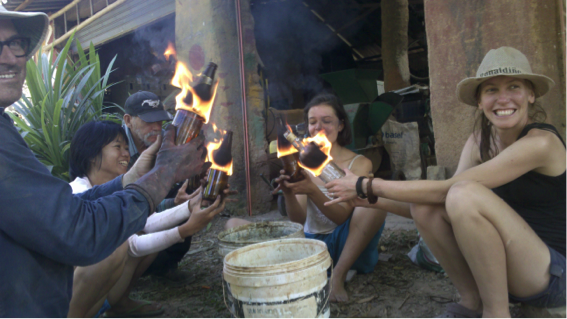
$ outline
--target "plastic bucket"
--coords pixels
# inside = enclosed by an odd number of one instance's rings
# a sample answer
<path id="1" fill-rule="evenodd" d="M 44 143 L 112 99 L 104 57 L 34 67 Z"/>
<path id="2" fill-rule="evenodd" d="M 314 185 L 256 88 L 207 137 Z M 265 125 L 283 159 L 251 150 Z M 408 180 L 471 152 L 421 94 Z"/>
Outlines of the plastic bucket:
<path id="1" fill-rule="evenodd" d="M 247 246 L 236 250 L 226 255 L 224 259 L 223 278 L 224 301 L 234 317 L 243 318 L 272 318 L 276 317 L 327 318 L 331 315 L 329 301 L 330 285 L 327 275 L 327 270 L 333 264 L 324 242 L 312 239 L 291 238 L 271 241 Z"/>
<path id="2" fill-rule="evenodd" d="M 224 256 L 232 251 L 249 245 L 278 239 L 289 238 L 305 238 L 302 224 L 286 221 L 275 221 L 273 222 L 265 222 L 253 223 L 236 227 L 222 232 L 218 235 L 219 243 L 219 247 L 218 251 L 221 256 Z"/>

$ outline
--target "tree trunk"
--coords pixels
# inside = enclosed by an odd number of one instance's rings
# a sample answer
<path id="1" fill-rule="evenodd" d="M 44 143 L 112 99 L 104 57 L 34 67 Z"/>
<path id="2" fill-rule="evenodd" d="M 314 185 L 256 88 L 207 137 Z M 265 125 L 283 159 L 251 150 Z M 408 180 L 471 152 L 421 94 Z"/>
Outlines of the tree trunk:
<path id="1" fill-rule="evenodd" d="M 408 0 L 385 0 L 381 1 L 382 35 L 382 59 L 384 74 L 384 82 L 386 92 L 406 87 L 410 85 L 410 75 L 407 48 L 408 44 L 408 23 L 409 17 L 408 4 Z"/>

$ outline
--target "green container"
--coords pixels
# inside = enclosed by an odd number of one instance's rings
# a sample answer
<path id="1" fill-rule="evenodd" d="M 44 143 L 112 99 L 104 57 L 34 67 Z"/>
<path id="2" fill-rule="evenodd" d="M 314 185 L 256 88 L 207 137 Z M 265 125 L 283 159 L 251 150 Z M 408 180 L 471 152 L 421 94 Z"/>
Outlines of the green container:
<path id="1" fill-rule="evenodd" d="M 382 71 L 366 69 L 350 69 L 346 70 L 322 74 L 320 76 L 331 85 L 336 94 L 341 100 L 343 104 L 366 103 L 373 101 L 378 95 L 377 81 L 382 78 Z"/>

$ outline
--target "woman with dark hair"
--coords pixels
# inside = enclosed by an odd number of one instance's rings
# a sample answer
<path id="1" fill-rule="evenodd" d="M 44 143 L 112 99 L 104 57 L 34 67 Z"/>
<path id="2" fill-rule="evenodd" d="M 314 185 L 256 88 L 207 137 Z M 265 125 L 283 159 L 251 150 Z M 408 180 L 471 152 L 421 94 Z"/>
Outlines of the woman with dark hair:
<path id="1" fill-rule="evenodd" d="M 72 140 L 70 151 L 70 176 L 73 181 L 70 186 L 87 185 L 89 189 L 94 185 L 102 184 L 95 179 L 106 179 L 108 174 L 117 176 L 126 172 L 128 168 L 128 160 L 124 167 L 123 162 L 129 155 L 126 134 L 123 128 L 119 125 L 111 121 L 103 121 L 97 122 L 93 121 L 85 124 L 77 131 Z M 116 161 L 111 166 L 109 162 L 112 157 L 116 157 Z M 79 189 L 75 192 L 75 187 L 73 192 L 77 193 L 87 189 Z M 104 156 L 105 165 L 103 167 L 103 154 Z"/>
<path id="2" fill-rule="evenodd" d="M 321 240 L 325 242 L 335 265 L 332 282 L 331 301 L 340 302 L 348 301 L 348 295 L 344 286 L 348 271 L 352 269 L 362 273 L 372 272 L 378 260 L 378 252 L 377 247 L 383 228 L 386 215 L 385 211 L 373 208 L 354 208 L 349 202 L 325 207 L 324 203 L 331 200 L 321 180 L 309 173 L 303 172 L 306 177 L 303 181 L 292 183 L 288 182 L 289 178 L 282 169 L 281 175 L 277 180 L 285 198 L 286 210 L 290 220 L 303 224 L 306 237 Z M 336 96 L 329 94 L 318 94 L 304 107 L 304 118 L 310 136 L 316 136 L 321 130 L 332 144 L 331 153 L 334 162 L 343 169 L 350 169 L 360 175 L 366 175 L 372 172 L 372 164 L 370 160 L 349 150 L 345 146 L 351 143 L 351 130 L 347 115 L 342 104 Z M 230 219 L 226 225 L 227 229 L 244 224 L 249 222 L 238 219 Z"/>
<path id="3" fill-rule="evenodd" d="M 394 201 L 411 203 L 411 213 L 424 240 L 451 279 L 461 296 L 460 303 L 449 305 L 442 317 L 510 317 L 509 301 L 549 308 L 565 306 L 566 202 L 566 158 L 565 143 L 554 126 L 539 122 L 545 118 L 542 109 L 535 105 L 535 100 L 549 91 L 555 83 L 546 76 L 532 73 L 528 59 L 519 51 L 510 47 L 502 47 L 488 52 L 478 69 L 476 77 L 464 79 L 456 86 L 459 101 L 478 108 L 480 115 L 479 125 L 466 142 L 455 175 L 446 181 L 388 181 L 376 179 L 370 181 L 362 176 L 362 189 L 380 196 L 375 206 L 357 197 L 356 186 L 359 177 L 349 172 L 346 177 L 329 183 L 325 186 L 339 198 L 331 203 L 348 202 L 363 206 L 382 207 Z"/>
<path id="4" fill-rule="evenodd" d="M 201 190 L 200 188 L 190 196 L 190 200 L 175 207 L 149 216 L 142 232 L 132 236 L 107 258 L 96 264 L 75 269 L 73 284 L 73 292 L 68 317 L 87 317 L 98 316 L 113 307 L 107 314 L 111 316 L 142 317 L 155 316 L 164 312 L 162 306 L 145 301 L 136 301 L 129 298 L 129 293 L 134 283 L 155 258 L 158 252 L 194 234 L 207 225 L 225 206 L 225 200 L 221 204 L 220 196 L 209 208 L 201 209 Z M 70 184 L 74 193 L 83 192 L 96 185 L 102 184 L 127 172 L 130 158 L 125 132 L 121 126 L 111 121 L 87 122 L 74 135 L 70 148 L 70 174 L 75 180 Z M 161 136 L 144 152 L 152 152 L 161 145 Z"/>

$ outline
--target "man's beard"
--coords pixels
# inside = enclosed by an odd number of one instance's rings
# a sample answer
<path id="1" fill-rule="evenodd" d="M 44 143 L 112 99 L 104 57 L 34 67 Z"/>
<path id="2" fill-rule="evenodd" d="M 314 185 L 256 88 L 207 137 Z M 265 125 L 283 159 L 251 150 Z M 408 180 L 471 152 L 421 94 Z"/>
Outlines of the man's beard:
<path id="1" fill-rule="evenodd" d="M 145 146 L 147 147 L 151 146 L 154 142 L 149 141 L 149 138 L 153 136 L 158 136 L 162 134 L 162 132 L 160 131 L 154 131 L 150 132 L 145 135 L 144 135 L 142 140 Z"/>
<path id="2" fill-rule="evenodd" d="M 153 136 L 161 135 L 162 132 L 160 131 L 152 131 L 148 133 L 141 137 L 141 142 L 145 145 L 143 146 L 148 147 L 152 145 L 154 143 L 150 141 L 149 142 L 149 138 Z M 140 137 L 141 135 L 140 129 L 139 129 L 136 127 L 132 127 L 131 129 L 133 132 L 135 136 Z"/>

